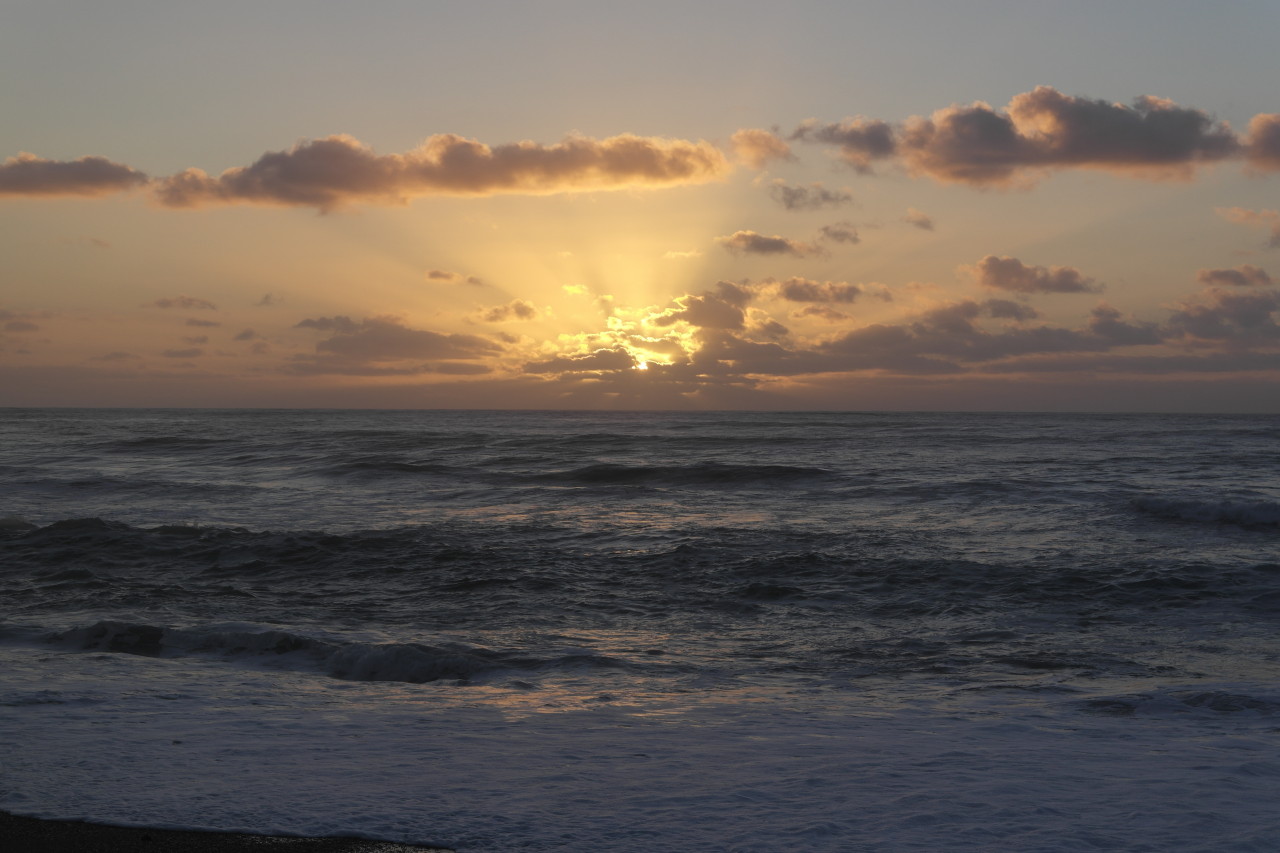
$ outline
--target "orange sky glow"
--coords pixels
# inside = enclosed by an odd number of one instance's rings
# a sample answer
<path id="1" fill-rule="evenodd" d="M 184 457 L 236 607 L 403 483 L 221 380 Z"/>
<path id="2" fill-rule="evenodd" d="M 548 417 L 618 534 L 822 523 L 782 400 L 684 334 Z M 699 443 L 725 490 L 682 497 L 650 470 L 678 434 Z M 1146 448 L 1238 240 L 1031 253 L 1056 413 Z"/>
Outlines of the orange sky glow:
<path id="1" fill-rule="evenodd" d="M 781 20 L 763 6 L 711 4 L 676 33 L 631 13 L 560 3 L 562 30 L 525 12 L 499 34 L 482 36 L 485 6 L 390 4 L 396 24 L 353 18 L 335 3 L 299 27 L 283 5 L 253 30 L 184 13 L 123 35 L 134 54 L 94 43 L 92 11 L 70 23 L 36 4 L 20 4 L 0 38 L 0 92 L 9 108 L 0 148 L 0 405 L 471 408 L 966 409 L 1280 411 L 1280 103 L 1248 51 L 1194 77 L 1165 55 L 1165 45 L 1198 37 L 1202 50 L 1263 30 L 1242 11 L 1155 25 L 1120 59 L 1091 63 L 1069 49 L 1073 32 L 1113 39 L 1083 11 L 1014 14 L 998 33 L 933 4 L 905 4 L 936 13 L 922 24 L 897 3 Z M 868 76 L 894 45 L 958 63 L 946 80 L 907 70 L 875 87 Z M 999 85 L 950 38 L 957 28 L 1007 49 Z M 738 17 L 715 47 L 701 41 L 731 8 Z M 200 105 L 162 99 L 167 85 L 202 93 Z M 660 46 L 666 59 L 648 76 L 633 61 Z M 789 62 L 760 67 L 771 39 Z M 329 61 L 308 49 L 322 38 L 332 47 Z M 382 63 L 384 50 L 404 58 L 404 67 Z"/>

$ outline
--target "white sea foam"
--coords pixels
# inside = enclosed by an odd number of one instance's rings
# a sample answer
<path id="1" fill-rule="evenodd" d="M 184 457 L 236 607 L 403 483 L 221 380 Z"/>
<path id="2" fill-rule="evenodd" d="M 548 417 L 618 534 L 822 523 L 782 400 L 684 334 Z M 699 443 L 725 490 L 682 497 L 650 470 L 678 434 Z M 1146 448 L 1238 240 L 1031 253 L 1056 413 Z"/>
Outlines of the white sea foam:
<path id="1" fill-rule="evenodd" d="M 977 850 L 1070 851 L 1087 849 L 1271 851 L 1280 843 L 1280 769 L 1273 743 L 1278 695 L 1242 701 L 1239 684 L 1174 685 L 1144 697 L 1120 697 L 1131 713 L 1081 712 L 1075 695 L 1031 707 L 994 693 L 912 704 L 890 712 L 861 705 L 855 693 L 841 701 L 747 690 L 735 696 L 629 701 L 625 695 L 595 702 L 494 687 L 466 694 L 434 688 L 315 680 L 299 674 L 234 673 L 200 661 L 113 656 L 106 668 L 93 656 L 11 648 L 0 650 L 6 677 L 0 696 L 0 737 L 6 745 L 0 806 L 21 814 L 173 827 L 308 834 L 354 833 L 407 842 L 444 844 L 462 851 L 740 851 Z"/>

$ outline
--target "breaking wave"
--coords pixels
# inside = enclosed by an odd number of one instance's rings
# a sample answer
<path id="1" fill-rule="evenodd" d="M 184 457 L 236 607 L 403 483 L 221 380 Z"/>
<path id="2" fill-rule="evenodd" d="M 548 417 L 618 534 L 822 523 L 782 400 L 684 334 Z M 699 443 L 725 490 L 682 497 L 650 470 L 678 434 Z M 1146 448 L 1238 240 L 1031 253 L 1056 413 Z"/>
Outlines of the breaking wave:
<path id="1" fill-rule="evenodd" d="M 318 638 L 281 630 L 184 629 L 119 621 L 101 621 L 91 625 L 46 635 L 45 641 L 69 650 L 105 652 L 169 658 L 196 656 L 214 657 L 227 662 L 315 672 L 350 681 L 424 683 L 444 680 L 462 682 L 505 671 L 533 671 L 630 668 L 634 665 L 615 657 L 576 650 L 544 658 L 515 652 L 501 652 L 462 643 L 371 643 Z"/>
<path id="2" fill-rule="evenodd" d="M 1280 525 L 1280 502 L 1263 500 L 1206 500 L 1176 499 L 1150 496 L 1134 498 L 1131 502 L 1135 509 L 1154 516 L 1191 522 L 1204 523 L 1231 524 L 1246 527 L 1272 527 Z"/>

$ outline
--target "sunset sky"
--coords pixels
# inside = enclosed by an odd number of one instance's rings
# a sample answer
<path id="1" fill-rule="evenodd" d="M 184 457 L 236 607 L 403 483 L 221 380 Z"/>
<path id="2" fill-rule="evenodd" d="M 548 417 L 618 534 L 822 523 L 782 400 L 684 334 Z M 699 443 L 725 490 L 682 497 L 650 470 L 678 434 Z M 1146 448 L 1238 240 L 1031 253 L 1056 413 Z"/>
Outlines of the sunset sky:
<path id="1" fill-rule="evenodd" d="M 1280 3 L 1268 2 L 645 2 L 240 2 L 211 3 L 8 1 L 0 23 L 0 405 L 138 406 L 1280 411 Z"/>

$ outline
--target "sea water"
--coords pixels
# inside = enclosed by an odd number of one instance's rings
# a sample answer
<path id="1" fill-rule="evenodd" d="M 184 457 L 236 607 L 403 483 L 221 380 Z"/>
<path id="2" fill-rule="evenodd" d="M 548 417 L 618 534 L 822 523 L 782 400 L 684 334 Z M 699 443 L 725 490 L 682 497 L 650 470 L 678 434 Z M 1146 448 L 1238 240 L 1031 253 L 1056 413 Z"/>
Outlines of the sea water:
<path id="1" fill-rule="evenodd" d="M 19 814 L 157 826 L 304 834 L 353 834 L 474 851 L 1280 850 L 1280 417 L 978 414 L 229 411 L 0 409 L 0 807 Z"/>

